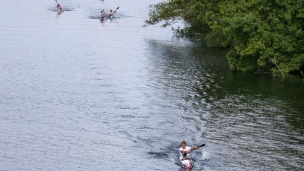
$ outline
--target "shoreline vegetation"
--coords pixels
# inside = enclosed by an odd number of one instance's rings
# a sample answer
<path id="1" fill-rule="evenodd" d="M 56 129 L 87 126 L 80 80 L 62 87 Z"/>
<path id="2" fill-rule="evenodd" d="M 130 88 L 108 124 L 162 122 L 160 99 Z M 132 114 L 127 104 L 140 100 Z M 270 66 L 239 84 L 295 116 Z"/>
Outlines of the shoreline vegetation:
<path id="1" fill-rule="evenodd" d="M 215 0 L 168 0 L 156 4 L 150 5 L 149 17 L 145 22 L 145 26 L 162 23 L 162 27 L 168 27 L 179 21 L 184 21 L 187 25 L 183 28 L 172 28 L 173 32 L 176 36 L 200 38 L 208 47 L 218 47 L 227 49 L 226 57 L 229 65 L 229 69 L 233 71 L 239 71 L 270 72 L 275 76 L 280 76 L 284 77 L 291 74 L 301 75 L 303 80 L 304 73 L 304 0 L 298 0 L 289 1 L 281 0 L 273 0 L 269 1 L 259 0 Z"/>

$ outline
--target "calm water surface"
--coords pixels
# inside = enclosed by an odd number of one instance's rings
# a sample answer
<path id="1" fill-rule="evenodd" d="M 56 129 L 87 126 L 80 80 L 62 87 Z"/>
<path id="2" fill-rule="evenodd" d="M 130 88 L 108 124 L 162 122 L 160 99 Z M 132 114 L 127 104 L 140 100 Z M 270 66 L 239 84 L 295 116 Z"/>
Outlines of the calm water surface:
<path id="1" fill-rule="evenodd" d="M 192 153 L 196 163 L 194 171 L 203 170 L 303 170 L 304 152 L 304 83 L 297 78 L 284 79 L 258 74 L 229 72 L 223 51 L 216 49 L 207 49 L 192 41 L 173 37 L 170 29 L 163 29 L 158 26 L 142 27 L 148 16 L 148 6 L 159 0 L 131 2 L 116 0 L 109 1 L 89 0 L 85 1 L 75 0 L 58 1 L 65 12 L 57 14 L 55 1 L 4 0 L 5 7 L 0 11 L 0 53 L 0 171 L 25 170 L 109 170 L 113 171 L 132 170 L 136 171 L 151 170 L 179 170 L 178 151 L 180 141 L 186 140 L 190 146 L 206 143 L 206 147 Z M 98 18 L 100 10 L 108 11 L 120 7 L 114 19 L 101 22 Z M 202 160 L 202 152 L 209 155 L 209 160 Z"/>

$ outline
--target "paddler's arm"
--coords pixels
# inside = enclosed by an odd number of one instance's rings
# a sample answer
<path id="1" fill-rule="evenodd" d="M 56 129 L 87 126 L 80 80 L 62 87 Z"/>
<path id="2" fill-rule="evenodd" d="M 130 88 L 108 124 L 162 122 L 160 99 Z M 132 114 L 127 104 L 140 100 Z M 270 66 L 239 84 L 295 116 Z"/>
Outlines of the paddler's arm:
<path id="1" fill-rule="evenodd" d="M 199 149 L 197 148 L 199 147 L 195 146 L 191 148 L 191 152 L 193 150 Z"/>
<path id="2" fill-rule="evenodd" d="M 181 153 L 188 153 L 189 151 L 185 149 L 186 150 L 180 150 Z"/>

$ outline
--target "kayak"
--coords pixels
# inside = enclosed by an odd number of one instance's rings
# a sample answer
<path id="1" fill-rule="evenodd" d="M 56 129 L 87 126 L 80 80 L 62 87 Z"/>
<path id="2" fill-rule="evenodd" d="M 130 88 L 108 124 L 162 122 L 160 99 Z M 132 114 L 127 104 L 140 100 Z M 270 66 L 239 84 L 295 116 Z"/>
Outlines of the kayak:
<path id="1" fill-rule="evenodd" d="M 192 159 L 188 158 L 189 159 L 183 160 L 181 161 L 182 169 L 182 171 L 191 171 L 194 166 L 194 163 Z"/>
<path id="2" fill-rule="evenodd" d="M 181 161 L 182 170 L 185 171 L 191 171 L 194 166 L 194 161 L 190 158 L 187 156 L 187 153 L 183 153 L 183 159 Z M 199 147 L 203 147 L 206 145 L 204 144 L 203 144 L 199 146 L 198 145 L 196 149 L 201 148 Z"/>

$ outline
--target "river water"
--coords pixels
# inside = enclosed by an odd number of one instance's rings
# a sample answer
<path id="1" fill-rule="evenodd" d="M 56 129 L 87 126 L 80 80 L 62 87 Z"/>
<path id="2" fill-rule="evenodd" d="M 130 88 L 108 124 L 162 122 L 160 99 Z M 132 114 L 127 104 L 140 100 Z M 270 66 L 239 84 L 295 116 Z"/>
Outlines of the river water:
<path id="1" fill-rule="evenodd" d="M 190 146 L 206 143 L 206 147 L 195 151 L 191 154 L 195 161 L 195 170 L 304 170 L 304 82 L 295 77 L 284 79 L 265 74 L 243 73 L 229 72 L 223 50 L 217 49 L 207 49 L 192 40 L 174 38 L 170 29 L 164 29 L 157 26 L 141 27 L 148 16 L 149 5 L 159 2 L 159 0 L 131 2 L 119 0 L 105 1 L 93 0 L 58 0 L 65 11 L 57 15 L 55 1 L 5 0 L 1 3 L 5 6 L 0 13 L 0 53 L 0 171 L 27 170 L 64 170 L 68 171 L 83 170 L 139 171 L 148 170 L 179 170 L 178 153 L 179 143 L 185 139 Z M 98 18 L 100 10 L 108 11 L 117 8 L 116 19 L 101 22 Z"/>

